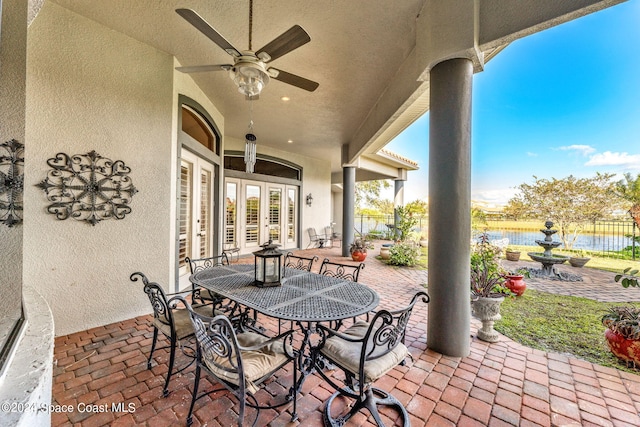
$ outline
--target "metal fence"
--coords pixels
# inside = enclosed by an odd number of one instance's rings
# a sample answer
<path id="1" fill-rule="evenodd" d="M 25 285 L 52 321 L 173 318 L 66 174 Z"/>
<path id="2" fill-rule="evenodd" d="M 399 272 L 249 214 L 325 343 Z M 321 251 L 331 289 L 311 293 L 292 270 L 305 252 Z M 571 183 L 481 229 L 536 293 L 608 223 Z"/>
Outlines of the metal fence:
<path id="1" fill-rule="evenodd" d="M 601 220 L 587 224 L 583 230 L 578 236 L 573 246 L 574 251 L 583 249 L 592 253 L 607 257 L 640 259 L 640 243 L 636 241 L 640 235 L 640 231 L 633 221 L 627 220 Z M 540 227 L 533 226 L 531 222 L 524 223 L 521 227 L 515 221 L 497 220 L 488 220 L 485 230 L 491 240 L 509 238 L 509 245 L 536 246 L 535 241 L 545 239 L 540 230 L 543 226 L 544 220 L 539 221 Z M 389 239 L 393 237 L 393 231 L 394 215 L 356 215 L 355 220 L 355 227 L 357 232 L 374 236 L 383 239 Z M 418 217 L 418 222 L 413 231 L 427 235 L 428 225 L 428 217 Z M 559 241 L 556 233 L 554 240 Z"/>
<path id="2" fill-rule="evenodd" d="M 600 220 L 587 224 L 577 238 L 573 245 L 573 250 L 583 250 L 606 257 L 623 258 L 630 258 L 634 260 L 640 257 L 640 246 L 637 241 L 637 236 L 640 234 L 637 227 L 633 221 L 617 220 Z M 533 228 L 531 226 L 519 228 L 511 221 L 489 220 L 487 224 L 487 233 L 490 239 L 497 239 L 508 238 L 510 245 L 536 246 L 535 241 L 544 239 L 544 234 L 539 230 L 545 227 Z M 561 241 L 556 233 L 553 237 L 555 241 Z M 563 250 L 563 245 L 558 248 Z"/>
<path id="3" fill-rule="evenodd" d="M 385 239 L 390 239 L 393 235 L 394 214 L 390 214 L 388 215 L 356 215 L 354 224 L 356 231 L 362 234 L 366 234 Z M 417 217 L 418 221 L 417 225 L 414 227 L 414 231 L 420 233 L 424 232 L 426 235 L 428 224 L 428 217 Z"/>

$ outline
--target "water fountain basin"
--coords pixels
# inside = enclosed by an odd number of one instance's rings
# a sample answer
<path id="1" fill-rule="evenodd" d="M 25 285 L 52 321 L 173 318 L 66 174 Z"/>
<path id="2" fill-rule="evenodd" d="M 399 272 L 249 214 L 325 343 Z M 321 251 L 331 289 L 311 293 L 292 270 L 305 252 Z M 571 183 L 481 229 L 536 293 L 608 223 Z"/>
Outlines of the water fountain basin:
<path id="1" fill-rule="evenodd" d="M 569 260 L 570 256 L 558 255 L 554 254 L 550 256 L 550 257 L 541 252 L 531 252 L 526 254 L 533 260 L 545 264 L 561 264 Z"/>

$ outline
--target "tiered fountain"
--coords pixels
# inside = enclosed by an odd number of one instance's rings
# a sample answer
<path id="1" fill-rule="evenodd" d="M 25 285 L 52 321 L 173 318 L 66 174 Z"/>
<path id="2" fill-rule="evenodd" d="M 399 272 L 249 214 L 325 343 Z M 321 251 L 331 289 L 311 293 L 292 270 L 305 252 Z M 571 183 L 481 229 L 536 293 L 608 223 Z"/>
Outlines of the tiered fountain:
<path id="1" fill-rule="evenodd" d="M 552 238 L 553 234 L 557 233 L 557 230 L 552 230 L 553 222 L 547 220 L 544 225 L 546 229 L 540 231 L 545 234 L 545 239 L 535 241 L 538 245 L 544 247 L 544 253 L 534 252 L 528 253 L 528 256 L 532 259 L 541 263 L 543 267 L 540 272 L 540 276 L 547 277 L 556 277 L 557 275 L 555 271 L 554 265 L 566 262 L 569 258 L 568 256 L 560 255 L 552 255 L 552 249 L 561 245 L 561 242 L 554 242 Z"/>

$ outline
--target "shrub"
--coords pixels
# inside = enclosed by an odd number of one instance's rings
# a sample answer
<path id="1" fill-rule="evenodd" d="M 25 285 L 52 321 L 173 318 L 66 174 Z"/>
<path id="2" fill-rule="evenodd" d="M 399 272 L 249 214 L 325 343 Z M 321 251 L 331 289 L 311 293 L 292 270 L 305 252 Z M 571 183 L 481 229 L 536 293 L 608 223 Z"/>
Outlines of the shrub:
<path id="1" fill-rule="evenodd" d="M 403 266 L 414 266 L 418 261 L 420 254 L 420 249 L 411 243 L 405 242 L 401 242 L 390 247 L 390 257 L 388 263 L 392 265 Z"/>

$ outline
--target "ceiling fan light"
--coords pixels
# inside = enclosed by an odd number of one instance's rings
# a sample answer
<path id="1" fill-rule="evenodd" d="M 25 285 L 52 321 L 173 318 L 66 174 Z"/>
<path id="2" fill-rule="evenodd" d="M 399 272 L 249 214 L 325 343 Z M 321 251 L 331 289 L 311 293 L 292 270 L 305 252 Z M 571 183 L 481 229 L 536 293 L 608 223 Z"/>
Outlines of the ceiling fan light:
<path id="1" fill-rule="evenodd" d="M 238 91 L 248 97 L 253 97 L 259 95 L 264 87 L 269 82 L 269 76 L 259 65 L 250 63 L 240 64 L 230 70 L 230 76 L 238 88 Z"/>

